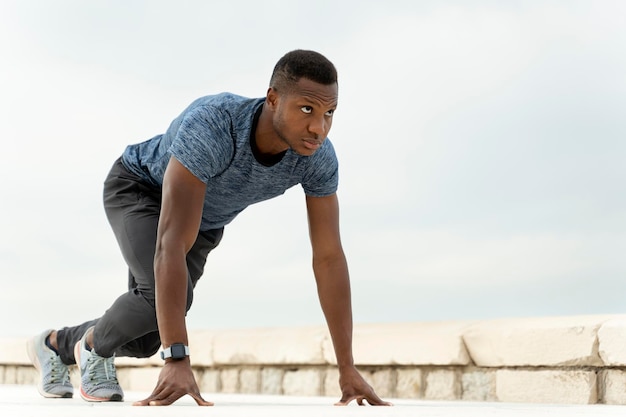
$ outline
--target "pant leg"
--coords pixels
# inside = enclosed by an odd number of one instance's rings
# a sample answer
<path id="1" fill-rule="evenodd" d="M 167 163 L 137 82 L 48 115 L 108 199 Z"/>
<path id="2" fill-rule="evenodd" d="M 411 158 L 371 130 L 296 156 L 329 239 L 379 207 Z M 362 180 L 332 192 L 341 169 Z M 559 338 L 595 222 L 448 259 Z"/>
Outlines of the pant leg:
<path id="1" fill-rule="evenodd" d="M 62 362 L 67 365 L 71 365 L 76 363 L 73 350 L 76 342 L 82 338 L 86 331 L 97 323 L 98 319 L 94 319 L 73 327 L 65 327 L 57 331 L 57 337 L 58 351 Z"/>
<path id="2" fill-rule="evenodd" d="M 217 246 L 222 235 L 222 229 L 200 232 L 196 241 L 187 255 L 188 279 L 188 289 L 186 309 L 188 312 L 193 302 L 193 290 L 203 273 L 205 263 L 208 253 Z M 129 341 L 123 345 L 115 349 L 115 356 L 145 357 L 149 357 L 156 353 L 161 345 L 160 336 L 157 328 L 155 326 L 155 330 L 142 336 Z M 156 310 L 154 318 L 156 323 Z M 99 352 L 98 346 L 95 351 Z"/>
<path id="3" fill-rule="evenodd" d="M 160 345 L 155 306 L 155 286 L 153 265 L 158 221 L 160 210 L 160 191 L 142 182 L 140 178 L 128 172 L 118 159 L 105 182 L 104 197 L 105 210 L 125 260 L 129 268 L 129 291 L 119 297 L 101 318 L 58 332 L 63 345 L 61 357 L 65 363 L 73 363 L 73 344 L 84 334 L 84 330 L 95 323 L 94 336 L 95 350 L 102 356 L 108 357 L 112 355 L 142 357 L 150 356 L 156 352 Z M 190 307 L 193 299 L 193 288 L 202 274 L 208 253 L 218 245 L 224 229 L 218 229 L 199 233 L 196 241 L 187 255 L 188 271 L 188 286 L 187 311 Z"/>

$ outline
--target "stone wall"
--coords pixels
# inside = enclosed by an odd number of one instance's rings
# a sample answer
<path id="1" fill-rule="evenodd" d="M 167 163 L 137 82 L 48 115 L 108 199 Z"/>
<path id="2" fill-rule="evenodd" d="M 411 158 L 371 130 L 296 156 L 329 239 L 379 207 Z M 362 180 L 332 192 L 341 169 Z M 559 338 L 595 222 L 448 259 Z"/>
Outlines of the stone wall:
<path id="1" fill-rule="evenodd" d="M 626 404 L 626 316 L 576 316 L 503 320 L 356 325 L 354 333 L 354 354 L 357 366 L 381 397 L 387 398 L 586 404 L 591 403 Z M 196 331 L 189 334 L 192 362 L 201 391 L 208 393 L 258 393 L 262 394 L 339 397 L 338 374 L 331 342 L 325 326 L 318 327 L 206 331 Z M 11 384 L 35 384 L 37 374 L 26 356 L 24 339 L 0 339 L 0 382 Z M 151 391 L 159 374 L 161 362 L 156 356 L 148 359 L 117 358 L 118 376 L 124 390 Z M 75 368 L 71 377 L 75 383 L 78 379 Z"/>

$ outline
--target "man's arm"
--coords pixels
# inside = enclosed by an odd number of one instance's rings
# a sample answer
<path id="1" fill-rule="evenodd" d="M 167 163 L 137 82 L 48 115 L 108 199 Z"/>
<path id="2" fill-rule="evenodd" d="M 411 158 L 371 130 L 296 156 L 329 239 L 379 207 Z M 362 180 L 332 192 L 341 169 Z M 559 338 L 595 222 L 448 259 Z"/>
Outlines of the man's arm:
<path id="1" fill-rule="evenodd" d="M 162 192 L 162 204 L 158 227 L 155 257 L 156 313 L 162 345 L 166 348 L 175 343 L 188 343 L 185 320 L 188 274 L 186 262 L 186 255 L 196 240 L 200 225 L 206 186 L 172 156 L 165 173 Z M 189 358 L 176 361 L 168 359 L 161 371 L 157 385 L 150 397 L 136 403 L 134 405 L 169 405 L 188 393 L 200 405 L 213 405 L 201 397 L 199 390 L 191 369 Z"/>
<path id="2" fill-rule="evenodd" d="M 354 366 L 352 351 L 352 333 L 353 329 L 352 316 L 350 283 L 347 263 L 340 240 L 339 219 L 339 208 L 337 196 L 334 194 L 326 197 L 306 197 L 310 236 L 313 255 L 313 268 L 321 306 L 327 322 L 336 355 L 340 376 L 340 385 L 342 392 L 342 398 L 336 405 L 346 405 L 353 400 L 357 400 L 358 404 L 362 405 L 364 399 L 371 405 L 391 405 L 379 398 L 374 391 L 364 380 Z"/>

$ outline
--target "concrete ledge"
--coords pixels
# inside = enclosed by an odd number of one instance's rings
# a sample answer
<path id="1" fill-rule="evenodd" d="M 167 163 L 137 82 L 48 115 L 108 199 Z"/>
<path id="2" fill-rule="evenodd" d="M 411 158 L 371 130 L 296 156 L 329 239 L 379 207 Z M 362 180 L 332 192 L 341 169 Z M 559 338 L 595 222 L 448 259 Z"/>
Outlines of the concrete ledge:
<path id="1" fill-rule="evenodd" d="M 518 366 L 599 366 L 604 364 L 598 353 L 598 331 L 604 322 L 608 320 L 608 316 L 587 316 L 583 317 L 558 317 L 548 318 L 496 320 L 477 324 L 464 333 L 463 338 L 475 365 L 489 367 Z"/>
<path id="2" fill-rule="evenodd" d="M 626 366 L 626 316 L 620 316 L 604 322 L 602 326 L 598 331 L 599 353 L 604 364 L 608 366 Z"/>
<path id="3" fill-rule="evenodd" d="M 353 339 L 355 360 L 357 364 L 365 365 L 468 365 L 471 361 L 463 340 L 463 332 L 475 322 L 455 322 L 411 323 L 362 325 L 355 326 Z M 330 339 L 326 338 L 324 350 L 326 363 L 337 364 Z"/>
<path id="4" fill-rule="evenodd" d="M 213 339 L 213 363 L 217 365 L 230 365 L 235 364 L 239 365 L 268 364 L 277 365 L 310 364 L 319 365 L 327 363 L 322 352 L 323 342 L 329 336 L 325 327 L 309 327 L 307 328 L 281 329 L 277 328 L 261 329 L 229 330 L 216 332 Z"/>
<path id="5" fill-rule="evenodd" d="M 626 316 L 579 316 L 479 321 L 355 325 L 354 350 L 355 362 L 368 381 L 382 397 L 414 399 L 586 404 L 594 403 L 626 404 Z M 192 363 L 201 390 L 214 393 L 235 393 L 304 396 L 339 396 L 338 374 L 331 341 L 325 325 L 302 328 L 246 329 L 190 332 Z M 27 358 L 25 338 L 0 339 L 0 384 L 36 384 L 38 375 Z M 156 355 L 148 359 L 116 358 L 119 379 L 125 389 L 150 391 L 158 378 L 162 362 Z M 72 382 L 78 382 L 75 366 L 72 371 Z"/>
<path id="6" fill-rule="evenodd" d="M 19 365 L 31 365 L 31 363 L 26 350 L 27 343 L 27 339 L 21 338 L 7 338 L 5 339 L 0 339 L 0 346 L 2 347 L 0 350 L 0 364 Z"/>

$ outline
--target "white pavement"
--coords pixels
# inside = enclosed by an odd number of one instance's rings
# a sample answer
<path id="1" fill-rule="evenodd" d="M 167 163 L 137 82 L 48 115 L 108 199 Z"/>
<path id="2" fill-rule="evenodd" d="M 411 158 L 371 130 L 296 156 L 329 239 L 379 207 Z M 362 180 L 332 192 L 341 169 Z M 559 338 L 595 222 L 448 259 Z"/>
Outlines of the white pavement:
<path id="1" fill-rule="evenodd" d="M 153 417 L 167 416 L 178 417 L 196 416 L 225 417 L 313 417 L 336 416 L 435 417 L 481 417 L 496 416 L 500 417 L 525 416 L 590 416 L 597 417 L 626 415 L 626 408 L 622 406 L 594 405 L 548 405 L 472 402 L 449 402 L 427 401 L 394 400 L 395 407 L 359 407 L 354 404 L 347 407 L 333 407 L 334 398 L 248 395 L 203 394 L 204 398 L 217 404 L 213 407 L 197 407 L 191 398 L 185 397 L 171 407 L 133 407 L 131 402 L 144 398 L 147 394 L 134 392 L 126 393 L 126 401 L 122 403 L 88 403 L 79 398 L 67 399 L 46 399 L 40 396 L 34 386 L 22 385 L 0 385 L 0 417 L 77 417 L 100 416 L 113 417 L 141 416 L 145 415 Z"/>

